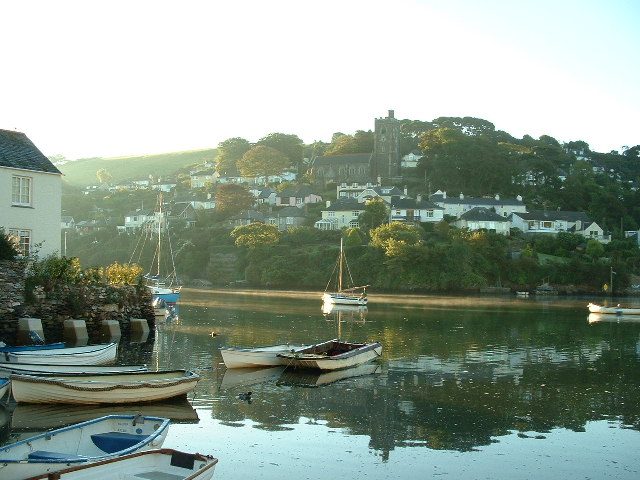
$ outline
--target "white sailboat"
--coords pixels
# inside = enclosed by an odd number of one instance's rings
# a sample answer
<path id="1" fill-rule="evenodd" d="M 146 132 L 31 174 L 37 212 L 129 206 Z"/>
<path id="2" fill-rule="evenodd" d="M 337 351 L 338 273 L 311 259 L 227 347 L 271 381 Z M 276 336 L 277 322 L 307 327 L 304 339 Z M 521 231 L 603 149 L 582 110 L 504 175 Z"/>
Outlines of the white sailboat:
<path id="1" fill-rule="evenodd" d="M 178 284 L 172 246 L 168 231 L 168 225 L 161 192 L 158 196 L 154 217 L 147 226 L 143 227 L 143 236 L 155 240 L 156 245 L 150 269 L 144 276 L 147 286 L 151 292 L 154 302 L 162 300 L 163 304 L 171 306 L 178 302 L 181 288 Z M 136 247 L 131 257 L 130 263 L 134 262 L 134 256 L 141 258 L 143 247 Z M 162 244 L 164 239 L 168 245 Z"/>
<path id="2" fill-rule="evenodd" d="M 363 306 L 367 305 L 368 299 L 366 293 L 366 289 L 368 285 L 357 287 L 353 285 L 353 281 L 344 252 L 343 244 L 343 240 L 341 239 L 339 256 L 334 271 L 334 276 L 329 281 L 322 297 L 325 304 L 333 304 Z M 330 289 L 332 282 L 335 278 L 336 283 L 335 286 L 336 290 L 332 292 Z M 348 283 L 345 288 L 345 281 L 348 281 Z M 345 280 L 342 279 L 346 276 Z"/>

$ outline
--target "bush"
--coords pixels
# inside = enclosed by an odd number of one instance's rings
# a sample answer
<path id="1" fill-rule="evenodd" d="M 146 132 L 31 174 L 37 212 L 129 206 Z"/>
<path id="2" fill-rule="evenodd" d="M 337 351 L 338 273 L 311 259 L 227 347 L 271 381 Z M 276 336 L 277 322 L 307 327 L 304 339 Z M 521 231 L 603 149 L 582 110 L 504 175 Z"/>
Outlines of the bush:
<path id="1" fill-rule="evenodd" d="M 15 258 L 17 254 L 16 246 L 11 240 L 8 235 L 6 235 L 3 228 L 0 228 L 0 260 L 11 260 Z"/>

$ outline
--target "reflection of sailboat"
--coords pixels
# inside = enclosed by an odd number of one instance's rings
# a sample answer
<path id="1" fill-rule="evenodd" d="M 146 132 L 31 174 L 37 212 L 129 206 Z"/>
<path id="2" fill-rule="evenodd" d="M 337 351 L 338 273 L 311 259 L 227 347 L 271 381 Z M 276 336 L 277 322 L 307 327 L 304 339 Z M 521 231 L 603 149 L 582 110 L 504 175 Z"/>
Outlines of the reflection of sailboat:
<path id="1" fill-rule="evenodd" d="M 284 371 L 278 380 L 276 385 L 282 385 L 308 387 L 317 387 L 350 378 L 376 374 L 381 372 L 381 366 L 378 364 L 363 364 L 355 367 L 325 372 L 321 372 L 305 370 L 288 370 Z"/>
<path id="2" fill-rule="evenodd" d="M 276 367 L 264 367 L 250 368 L 228 369 L 225 370 L 220 386 L 220 388 L 244 387 L 277 380 L 284 370 L 284 366 L 278 366 Z"/>
<path id="3" fill-rule="evenodd" d="M 353 281 L 344 252 L 342 239 L 341 238 L 340 251 L 334 270 L 335 277 L 329 280 L 329 281 L 322 297 L 325 304 L 357 305 L 366 305 L 368 300 L 366 294 L 366 288 L 368 285 L 357 287 L 353 285 Z M 336 289 L 334 293 L 329 292 L 330 285 L 334 279 L 336 283 L 335 287 Z M 349 282 L 345 289 L 344 282 Z M 343 277 L 346 271 L 346 276 L 343 282 Z M 361 289 L 362 293 L 358 293 Z"/>
<path id="4" fill-rule="evenodd" d="M 615 315 L 595 313 L 590 313 L 588 316 L 588 322 L 591 323 L 605 322 L 618 323 L 640 323 L 640 316 L 636 315 Z"/>
<path id="5" fill-rule="evenodd" d="M 172 401 L 143 404 L 91 406 L 74 405 L 72 409 L 65 405 L 45 404 L 28 404 L 20 403 L 16 404 L 11 417 L 11 425 L 12 431 L 23 430 L 46 430 L 54 428 L 58 428 L 92 419 L 98 417 L 113 414 L 141 414 L 145 416 L 156 416 L 169 419 L 174 423 L 197 423 L 199 419 L 196 411 L 187 399 L 183 398 L 178 401 Z"/>
<path id="6" fill-rule="evenodd" d="M 147 286 L 150 290 L 154 300 L 161 299 L 168 305 L 175 305 L 178 301 L 181 288 L 178 284 L 171 241 L 169 234 L 166 212 L 162 209 L 164 208 L 162 192 L 158 196 L 156 208 L 152 219 L 142 226 L 144 241 L 136 247 L 131 257 L 130 263 L 134 262 L 134 256 L 139 261 L 144 249 L 144 244 L 148 240 L 155 243 L 155 249 L 149 271 L 144 276 Z"/>
<path id="7" fill-rule="evenodd" d="M 365 321 L 368 308 L 365 306 L 331 304 L 323 303 L 322 312 L 325 316 L 332 315 L 336 317 L 338 321 L 345 321 L 350 320 L 361 321 Z"/>

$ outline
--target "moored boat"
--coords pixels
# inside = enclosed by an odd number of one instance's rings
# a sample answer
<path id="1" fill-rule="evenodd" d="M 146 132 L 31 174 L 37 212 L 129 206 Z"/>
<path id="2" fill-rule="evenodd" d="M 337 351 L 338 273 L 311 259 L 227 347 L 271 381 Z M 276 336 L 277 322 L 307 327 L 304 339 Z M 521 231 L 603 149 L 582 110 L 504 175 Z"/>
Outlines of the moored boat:
<path id="1" fill-rule="evenodd" d="M 269 366 L 277 366 L 282 364 L 276 354 L 283 353 L 294 352 L 301 350 L 311 345 L 285 343 L 273 345 L 252 347 L 220 347 L 219 349 L 226 367 L 229 368 L 249 368 Z"/>
<path id="2" fill-rule="evenodd" d="M 114 374 L 129 372 L 135 372 L 148 371 L 147 365 L 80 365 L 32 364 L 9 362 L 0 362 L 0 373 L 15 374 L 40 375 L 45 374 L 63 374 L 67 375 L 96 373 L 105 374 L 109 373 Z"/>
<path id="3" fill-rule="evenodd" d="M 9 362 L 35 364 L 89 365 L 99 365 L 111 363 L 115 361 L 117 353 L 117 343 L 114 342 L 106 344 L 71 347 L 67 347 L 59 349 L 43 349 L 30 351 L 10 352 L 6 352 L 6 360 Z"/>
<path id="4" fill-rule="evenodd" d="M 34 344 L 28 345 L 8 346 L 4 344 L 5 343 L 0 344 L 0 352 L 11 352 L 34 351 L 56 349 L 60 349 L 65 347 L 65 342 L 56 342 L 49 344 Z"/>
<path id="5" fill-rule="evenodd" d="M 34 403 L 93 404 L 113 404 L 155 402 L 185 395 L 194 389 L 200 377 L 194 372 L 182 370 L 169 370 L 154 372 L 133 372 L 120 374 L 40 375 L 11 375 L 13 397 L 17 402 Z"/>
<path id="6" fill-rule="evenodd" d="M 368 285 L 355 287 L 344 252 L 343 244 L 343 240 L 341 239 L 339 255 L 334 270 L 335 286 L 334 284 L 335 291 L 329 291 L 332 280 L 331 278 L 322 296 L 323 304 L 334 304 L 358 306 L 362 306 L 367 305 L 368 301 L 366 293 L 366 289 Z M 346 287 L 344 283 L 348 283 Z"/>
<path id="7" fill-rule="evenodd" d="M 78 466 L 131 454 L 139 451 L 160 448 L 168 432 L 169 420 L 165 418 L 136 415 L 109 415 L 48 432 L 0 447 L 0 477 L 4 480 L 17 480 L 36 475 L 47 475 L 70 466 Z"/>
<path id="8" fill-rule="evenodd" d="M 79 467 L 74 467 L 61 470 L 56 473 L 56 479 L 63 480 L 103 480 L 126 479 L 136 480 L 141 479 L 194 480 L 210 480 L 213 476 L 218 459 L 208 455 L 186 453 L 171 449 L 160 449 L 136 453 Z M 43 480 L 51 478 L 46 474 L 30 477 L 24 480 Z"/>
<path id="9" fill-rule="evenodd" d="M 379 342 L 367 343 L 354 343 L 341 341 L 337 338 L 329 341 L 317 344 L 293 353 L 282 353 L 278 354 L 282 364 L 288 367 L 313 369 L 322 370 L 334 370 L 357 366 L 375 359 L 382 355 L 382 346 Z"/>
<path id="10" fill-rule="evenodd" d="M 614 307 L 602 306 L 597 304 L 589 303 L 588 308 L 591 313 L 603 314 L 626 315 L 640 315 L 640 308 L 632 307 L 622 307 L 618 305 Z"/>

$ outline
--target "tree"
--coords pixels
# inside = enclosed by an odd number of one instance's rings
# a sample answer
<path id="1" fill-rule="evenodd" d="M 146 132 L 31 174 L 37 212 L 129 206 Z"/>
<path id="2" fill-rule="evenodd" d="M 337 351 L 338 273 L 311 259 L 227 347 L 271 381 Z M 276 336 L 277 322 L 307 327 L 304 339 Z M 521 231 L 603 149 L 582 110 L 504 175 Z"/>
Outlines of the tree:
<path id="1" fill-rule="evenodd" d="M 234 137 L 223 141 L 218 144 L 218 150 L 219 154 L 216 158 L 216 170 L 221 174 L 235 172 L 236 170 L 237 163 L 247 151 L 251 149 L 251 144 L 246 139 L 239 137 Z"/>
<path id="2" fill-rule="evenodd" d="M 254 198 L 245 186 L 237 184 L 222 184 L 218 189 L 216 195 L 216 210 L 223 218 L 227 218 L 251 207 L 254 202 Z"/>
<path id="3" fill-rule="evenodd" d="M 398 222 L 394 222 L 379 226 L 371 231 L 371 245 L 388 249 L 392 248 L 397 250 L 398 246 L 397 243 L 409 245 L 416 245 L 422 242 L 424 231 L 417 227 Z"/>
<path id="4" fill-rule="evenodd" d="M 100 168 L 102 169 L 97 170 L 96 174 L 98 182 L 102 184 L 103 183 L 110 183 L 114 179 L 113 178 L 110 172 L 105 168 Z"/>
<path id="5" fill-rule="evenodd" d="M 264 176 L 266 185 L 268 175 L 276 175 L 282 173 L 290 164 L 289 158 L 280 151 L 268 146 L 259 145 L 248 150 L 238 162 L 237 165 L 240 171 L 243 176 Z"/>
<path id="6" fill-rule="evenodd" d="M 365 211 L 360 214 L 358 218 L 359 226 L 366 231 L 376 228 L 383 224 L 387 221 L 389 214 L 386 206 L 383 200 L 375 197 L 374 199 L 367 201 L 365 205 Z"/>
<path id="7" fill-rule="evenodd" d="M 326 155 L 348 154 L 363 153 L 369 153 L 373 151 L 374 141 L 374 136 L 372 132 L 359 130 L 353 135 L 342 135 L 334 139 L 331 146 L 325 152 Z"/>
<path id="8" fill-rule="evenodd" d="M 605 250 L 604 246 L 596 239 L 588 239 L 585 249 L 585 252 L 588 257 L 592 259 L 592 262 L 594 262 L 604 254 Z"/>
<path id="9" fill-rule="evenodd" d="M 277 245 L 280 238 L 280 233 L 275 225 L 271 225 L 260 223 L 250 223 L 252 224 L 236 227 L 231 231 L 231 236 L 235 238 L 235 242 L 236 246 L 245 246 L 251 249 L 253 249 L 259 246 Z"/>
<path id="10" fill-rule="evenodd" d="M 298 167 L 300 166 L 303 159 L 304 145 L 301 139 L 297 135 L 278 133 L 272 133 L 258 140 L 257 145 L 264 145 L 275 149 L 284 154 L 289 159 L 289 164 Z"/>

